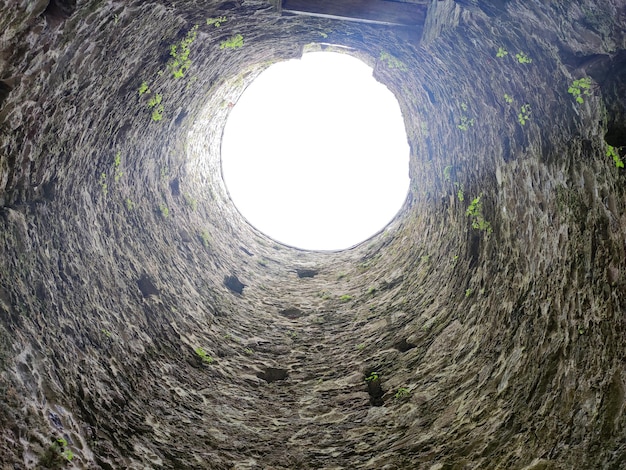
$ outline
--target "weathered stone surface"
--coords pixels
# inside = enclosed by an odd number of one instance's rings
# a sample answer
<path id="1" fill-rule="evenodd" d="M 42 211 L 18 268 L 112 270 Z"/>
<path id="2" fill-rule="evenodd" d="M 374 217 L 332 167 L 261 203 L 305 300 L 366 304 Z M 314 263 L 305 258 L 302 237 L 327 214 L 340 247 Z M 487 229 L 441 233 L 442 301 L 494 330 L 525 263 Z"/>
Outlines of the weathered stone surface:
<path id="1" fill-rule="evenodd" d="M 278 16 L 269 4 L 259 1 L 85 1 L 13 2 L 0 1 L 0 460 L 4 469 L 70 465 L 77 468 L 302 469 L 623 468 L 626 464 L 625 372 L 626 250 L 625 173 L 606 154 L 606 144 L 626 146 L 626 6 L 622 0 L 567 2 L 433 2 L 420 44 L 405 30 L 319 18 Z M 274 242 L 247 224 L 230 202 L 220 174 L 220 137 L 228 113 L 247 84 L 271 62 L 298 56 L 307 44 L 322 42 L 350 47 L 400 99 L 411 148 L 411 192 L 401 213 L 384 231 L 357 247 L 336 253 L 303 252 Z M 170 45 L 182 41 L 196 23 L 198 35 L 190 48 L 191 67 L 178 79 L 167 66 Z M 591 93 L 578 105 L 568 90 L 574 79 L 591 77 Z M 147 101 L 160 93 L 163 119 L 153 122 Z M 239 33 L 245 40 L 242 48 L 219 48 L 222 42 Z M 482 204 L 480 219 L 466 212 L 478 195 Z M 225 282 L 232 276 L 241 284 L 239 293 Z M 228 17 L 218 28 L 206 18 Z M 214 361 L 198 359 L 199 347 Z M 137 92 L 145 80 L 151 94 Z M 533 60 L 521 64 L 518 52 Z M 501 46 L 509 54 L 495 57 Z M 375 370 L 378 380 L 365 380 Z"/>

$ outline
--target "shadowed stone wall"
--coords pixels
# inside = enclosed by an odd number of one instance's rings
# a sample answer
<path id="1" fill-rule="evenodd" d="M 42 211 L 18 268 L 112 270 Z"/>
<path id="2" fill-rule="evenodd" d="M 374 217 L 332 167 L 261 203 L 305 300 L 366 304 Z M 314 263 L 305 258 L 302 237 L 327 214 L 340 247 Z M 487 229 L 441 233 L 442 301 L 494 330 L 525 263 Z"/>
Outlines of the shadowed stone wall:
<path id="1" fill-rule="evenodd" d="M 622 468 L 626 463 L 625 396 L 626 222 L 625 172 L 606 154 L 608 146 L 626 147 L 626 4 L 621 0 L 570 2 L 501 1 L 484 8 L 474 1 L 436 1 L 431 4 L 421 43 L 405 30 L 312 17 L 281 17 L 265 1 L 3 1 L 0 5 L 0 455 L 1 468 L 341 469 Z M 248 225 L 229 200 L 219 173 L 220 137 L 229 109 L 256 75 L 275 61 L 299 56 L 305 47 L 324 48 L 326 43 L 344 47 L 374 67 L 376 77 L 394 92 L 403 109 L 411 151 L 411 191 L 401 213 L 384 231 L 353 249 L 334 253 L 301 251 L 275 242 Z M 189 31 L 196 34 L 182 78 L 172 75 L 170 46 L 178 43 L 179 58 Z M 568 90 L 574 80 L 591 77 L 589 92 L 579 104 Z M 219 47 L 240 33 L 243 47 Z M 219 27 L 205 20 L 225 16 Z"/>

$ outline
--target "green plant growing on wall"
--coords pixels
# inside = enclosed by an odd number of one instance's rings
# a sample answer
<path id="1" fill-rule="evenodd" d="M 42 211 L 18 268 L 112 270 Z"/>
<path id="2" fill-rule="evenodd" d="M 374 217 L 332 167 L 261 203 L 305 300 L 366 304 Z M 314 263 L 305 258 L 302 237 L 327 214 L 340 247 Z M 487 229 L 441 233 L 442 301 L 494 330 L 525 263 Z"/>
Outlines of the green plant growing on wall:
<path id="1" fill-rule="evenodd" d="M 45 468 L 60 468 L 73 460 L 74 456 L 73 452 L 69 448 L 66 439 L 62 438 L 57 438 L 47 450 L 40 460 L 39 465 Z"/>
<path id="2" fill-rule="evenodd" d="M 496 54 L 497 59 L 498 58 L 504 58 L 507 54 L 508 56 L 508 51 L 504 48 L 500 46 Z"/>
<path id="3" fill-rule="evenodd" d="M 474 291 L 470 288 L 469 288 L 467 289 L 466 289 L 465 293 L 465 297 L 468 298 L 472 296 L 473 292 Z"/>
<path id="4" fill-rule="evenodd" d="M 352 296 L 347 294 L 343 294 L 345 295 L 340 296 L 339 300 L 343 302 L 347 302 L 351 300 L 352 300 Z"/>
<path id="5" fill-rule="evenodd" d="M 138 90 L 139 95 L 141 96 L 144 94 L 150 94 L 151 92 L 148 85 L 146 81 L 143 81 L 140 86 Z"/>
<path id="6" fill-rule="evenodd" d="M 365 344 L 363 343 L 361 343 L 356 346 L 357 350 L 361 351 L 364 350 L 365 346 Z"/>
<path id="7" fill-rule="evenodd" d="M 451 172 L 453 168 L 453 166 L 449 165 L 450 166 L 446 166 L 443 171 L 444 181 L 449 182 L 451 181 Z"/>
<path id="8" fill-rule="evenodd" d="M 402 71 L 407 71 L 408 69 L 406 65 L 401 61 L 399 59 L 384 51 L 381 51 L 380 56 L 380 60 L 390 69 L 396 69 Z"/>
<path id="9" fill-rule="evenodd" d="M 209 26 L 213 25 L 217 28 L 221 26 L 223 23 L 227 22 L 227 17 L 225 16 L 221 16 L 219 17 L 211 18 L 207 18 L 206 22 L 207 26 Z"/>
<path id="10" fill-rule="evenodd" d="M 164 204 L 160 204 L 159 209 L 160 213 L 163 218 L 168 218 L 169 216 L 169 208 L 163 203 Z"/>
<path id="11" fill-rule="evenodd" d="M 466 117 L 468 116 L 462 115 L 460 119 L 460 123 L 456 126 L 461 130 L 466 131 L 471 127 L 474 125 L 474 120 L 475 119 L 471 118 Z"/>
<path id="12" fill-rule="evenodd" d="M 482 204 L 481 199 L 482 195 L 480 195 L 472 200 L 466 212 L 466 215 L 470 216 L 472 221 L 472 227 L 478 230 L 485 231 L 488 233 L 492 233 L 492 228 L 490 222 L 486 221 L 482 212 Z"/>
<path id="13" fill-rule="evenodd" d="M 464 200 L 464 192 L 463 185 L 457 182 L 456 181 L 454 184 L 457 189 L 457 197 L 460 202 L 463 202 Z"/>
<path id="14" fill-rule="evenodd" d="M 524 52 L 519 52 L 515 56 L 519 63 L 523 64 L 527 64 L 532 63 L 532 59 L 527 56 Z"/>
<path id="15" fill-rule="evenodd" d="M 198 347 L 196 348 L 195 349 L 195 353 L 200 357 L 202 361 L 208 364 L 214 363 L 214 359 L 209 355 L 207 353 L 203 348 L 199 347 Z"/>
<path id="16" fill-rule="evenodd" d="M 125 206 L 128 211 L 129 209 L 129 211 L 134 209 L 134 204 L 130 198 L 126 198 L 125 201 Z"/>
<path id="17" fill-rule="evenodd" d="M 147 103 L 148 108 L 153 109 L 152 115 L 151 116 L 152 120 L 156 122 L 162 120 L 163 116 L 164 107 L 162 103 L 162 96 L 160 93 L 156 93 Z"/>
<path id="18" fill-rule="evenodd" d="M 520 111 L 518 114 L 518 121 L 522 126 L 526 124 L 527 120 L 529 120 L 531 115 L 531 108 L 529 104 L 526 104 L 521 106 Z"/>
<path id="19" fill-rule="evenodd" d="M 580 79 L 574 80 L 568 89 L 568 93 L 572 94 L 575 98 L 577 103 L 581 104 L 585 102 L 583 96 L 591 96 L 591 87 L 592 83 L 590 77 L 585 77 Z"/>
<path id="20" fill-rule="evenodd" d="M 607 147 L 606 156 L 612 158 L 617 168 L 624 168 L 624 163 L 622 159 L 620 158 L 618 149 L 612 146 L 607 144 Z"/>
<path id="21" fill-rule="evenodd" d="M 397 391 L 394 397 L 396 398 L 394 399 L 402 399 L 407 398 L 410 396 L 410 392 L 408 388 L 402 387 L 400 387 Z"/>
<path id="22" fill-rule="evenodd" d="M 373 382 L 379 380 L 379 373 L 374 371 L 369 374 L 369 375 L 365 377 L 365 381 L 369 383 L 369 382 Z"/>
<path id="23" fill-rule="evenodd" d="M 156 122 L 162 120 L 163 118 L 164 105 L 162 103 L 162 94 L 156 93 L 153 97 L 148 100 L 147 104 L 148 108 L 153 110 L 151 116 L 152 120 Z M 149 95 L 152 93 L 145 80 L 140 86 L 138 90 L 140 97 L 145 94 Z"/>
<path id="24" fill-rule="evenodd" d="M 61 454 L 67 461 L 71 462 L 73 458 L 73 452 L 69 448 L 67 442 L 64 438 L 60 438 L 56 440 L 56 442 L 62 451 Z"/>
<path id="25" fill-rule="evenodd" d="M 170 45 L 170 59 L 168 62 L 167 67 L 174 78 L 178 79 L 183 77 L 188 69 L 191 67 L 192 62 L 189 57 L 190 53 L 190 46 L 195 40 L 197 36 L 198 25 L 194 25 L 188 32 L 185 38 L 178 43 Z"/>
<path id="26" fill-rule="evenodd" d="M 513 103 L 513 98 L 509 95 L 505 93 L 504 95 L 504 99 L 507 104 L 509 104 Z"/>
<path id="27" fill-rule="evenodd" d="M 151 115 L 151 119 L 156 122 L 161 121 L 163 118 L 164 105 L 160 105 L 154 109 Z"/>
<path id="28" fill-rule="evenodd" d="M 114 178 L 114 182 L 115 180 L 116 184 L 123 175 L 123 173 L 120 169 L 121 163 L 121 151 L 118 151 L 115 156 L 114 159 L 114 171 L 115 169 Z"/>
<path id="29" fill-rule="evenodd" d="M 242 35 L 241 34 L 237 34 L 232 36 L 228 39 L 220 43 L 220 49 L 232 49 L 241 48 L 244 44 L 244 39 Z"/>
<path id="30" fill-rule="evenodd" d="M 158 93 L 157 93 L 147 102 L 147 106 L 150 108 L 153 108 L 158 105 L 161 104 L 162 100 L 162 95 Z"/>

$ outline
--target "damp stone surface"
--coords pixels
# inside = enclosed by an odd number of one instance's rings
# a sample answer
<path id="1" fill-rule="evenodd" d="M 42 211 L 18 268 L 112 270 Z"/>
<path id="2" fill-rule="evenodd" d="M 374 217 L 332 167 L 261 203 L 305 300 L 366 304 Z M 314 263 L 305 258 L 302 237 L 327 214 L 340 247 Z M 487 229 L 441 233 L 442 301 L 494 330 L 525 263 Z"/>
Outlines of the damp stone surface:
<path id="1" fill-rule="evenodd" d="M 258 0 L 209 1 L 1 0 L 0 9 L 0 468 L 159 469 L 620 469 L 626 467 L 625 368 L 626 321 L 626 173 L 619 163 L 626 153 L 626 5 L 623 0 L 557 2 L 446 0 L 428 2 L 422 27 L 390 26 L 278 12 L 277 5 Z M 220 175 L 220 138 L 230 110 L 247 85 L 273 62 L 301 56 L 303 51 L 340 48 L 368 63 L 401 104 L 411 150 L 411 190 L 400 213 L 383 231 L 352 249 L 336 252 L 301 251 L 273 241 L 246 223 L 229 200 Z"/>

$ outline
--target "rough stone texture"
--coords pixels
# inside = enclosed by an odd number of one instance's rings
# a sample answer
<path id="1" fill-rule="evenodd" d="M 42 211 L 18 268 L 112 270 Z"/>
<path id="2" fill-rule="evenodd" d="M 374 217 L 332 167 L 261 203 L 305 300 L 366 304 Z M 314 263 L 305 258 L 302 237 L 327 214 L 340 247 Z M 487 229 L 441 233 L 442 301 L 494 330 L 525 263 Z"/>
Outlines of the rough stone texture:
<path id="1" fill-rule="evenodd" d="M 403 30 L 316 18 L 278 16 L 269 4 L 258 1 L 4 1 L 0 3 L 0 316 L 0 460 L 3 468 L 100 468 L 325 469 L 622 468 L 626 465 L 625 395 L 626 217 L 625 173 L 606 154 L 606 144 L 625 146 L 626 6 L 622 0 L 559 2 L 433 2 L 421 44 Z M 220 135 L 229 110 L 247 84 L 270 62 L 300 55 L 305 45 L 320 42 L 345 46 L 372 66 L 401 102 L 410 139 L 412 188 L 402 212 L 386 230 L 355 248 L 336 253 L 304 252 L 276 243 L 248 226 L 230 202 L 219 174 Z M 183 78 L 173 79 L 166 67 L 170 45 L 183 39 L 194 23 L 200 26 L 191 50 L 192 65 Z M 155 123 L 138 89 L 143 80 L 163 96 L 164 120 Z M 479 194 L 493 233 L 475 229 L 465 211 Z M 579 105 L 567 91 L 573 79 L 592 77 L 592 95 Z M 220 49 L 219 44 L 236 33 L 245 37 L 242 49 Z M 523 127 L 516 116 L 527 103 L 532 113 Z M 228 16 L 220 27 L 206 25 L 206 17 Z M 517 52 L 524 52 L 533 63 L 518 63 Z M 499 46 L 508 49 L 507 57 L 496 58 Z M 381 50 L 401 61 L 381 60 Z"/>

